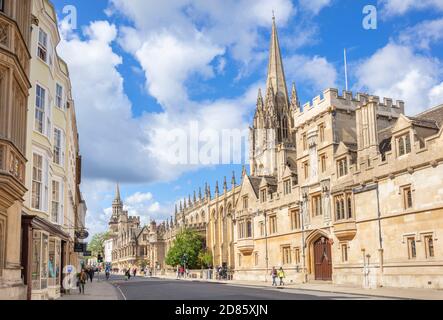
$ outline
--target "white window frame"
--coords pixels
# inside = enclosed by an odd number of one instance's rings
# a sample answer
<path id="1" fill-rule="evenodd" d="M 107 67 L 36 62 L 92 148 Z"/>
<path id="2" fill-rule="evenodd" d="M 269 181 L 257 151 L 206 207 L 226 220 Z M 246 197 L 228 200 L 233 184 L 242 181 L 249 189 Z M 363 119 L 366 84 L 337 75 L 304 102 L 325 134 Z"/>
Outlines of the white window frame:
<path id="1" fill-rule="evenodd" d="M 42 177 L 40 182 L 41 184 L 41 191 L 39 196 L 39 200 L 40 208 L 34 208 L 32 201 L 32 194 L 31 197 L 31 208 L 38 211 L 47 213 L 49 210 L 49 177 L 50 173 L 49 158 L 45 152 L 40 150 L 36 148 L 37 149 L 33 149 L 32 168 L 34 168 L 34 154 L 38 155 L 38 156 L 42 157 Z M 33 193 L 33 189 L 31 192 Z"/>
<path id="2" fill-rule="evenodd" d="M 63 225 L 64 221 L 64 183 L 62 178 L 57 177 L 53 177 L 51 183 L 51 221 L 56 224 L 59 225 Z M 54 193 L 54 183 L 55 181 L 58 185 L 58 199 L 53 199 Z M 54 203 L 57 203 L 57 216 L 55 220 L 52 209 L 53 210 Z"/>
<path id="3" fill-rule="evenodd" d="M 37 55 L 38 58 L 47 64 L 48 64 L 49 54 L 48 46 L 49 38 L 48 33 L 41 28 L 39 28 L 38 33 Z M 44 52 L 45 55 L 44 58 L 40 56 L 40 52 Z"/>
<path id="4" fill-rule="evenodd" d="M 34 130 L 42 134 L 46 133 L 45 132 L 46 124 L 46 96 L 47 96 L 45 88 L 38 84 L 37 83 L 35 94 L 36 94 L 35 105 L 34 128 Z M 41 129 L 40 131 L 40 127 L 41 125 Z"/>
<path id="5" fill-rule="evenodd" d="M 61 84 L 57 82 L 56 85 L 56 96 L 55 103 L 56 107 L 62 110 L 65 110 L 64 100 L 64 88 Z M 62 91 L 60 92 L 59 93 L 59 88 Z"/>
<path id="6" fill-rule="evenodd" d="M 53 143 L 53 163 L 63 167 L 64 165 L 64 161 L 65 153 L 64 148 L 65 150 L 65 134 L 63 130 L 61 128 L 54 126 Z M 61 134 L 60 135 L 60 141 L 57 141 L 57 133 Z M 59 158 L 57 160 L 57 153 Z M 56 150 L 57 147 L 60 150 Z"/>

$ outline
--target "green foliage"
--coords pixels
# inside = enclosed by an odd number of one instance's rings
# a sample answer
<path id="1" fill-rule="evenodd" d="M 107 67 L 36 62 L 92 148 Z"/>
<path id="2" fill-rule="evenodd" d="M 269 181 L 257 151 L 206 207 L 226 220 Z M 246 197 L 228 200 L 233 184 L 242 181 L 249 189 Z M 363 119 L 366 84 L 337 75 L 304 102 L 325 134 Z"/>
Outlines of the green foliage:
<path id="1" fill-rule="evenodd" d="M 186 255 L 187 259 L 186 266 L 191 269 L 198 268 L 199 266 L 199 256 L 202 251 L 202 240 L 200 236 L 195 232 L 190 230 L 185 230 L 178 234 L 177 236 L 173 243 L 173 244 L 167 255 L 166 259 L 166 263 L 170 266 L 184 265 L 183 257 Z"/>
<path id="2" fill-rule="evenodd" d="M 201 251 L 199 255 L 199 259 L 201 266 L 206 267 L 206 268 L 212 265 L 213 260 L 213 256 L 212 256 L 211 252 L 204 250 L 206 251 Z"/>
<path id="3" fill-rule="evenodd" d="M 93 257 L 97 257 L 99 254 L 103 255 L 104 253 L 104 243 L 105 241 L 110 239 L 111 235 L 109 232 L 105 232 L 107 233 L 101 233 L 95 234 L 91 240 L 88 245 L 88 251 L 91 251 Z"/>

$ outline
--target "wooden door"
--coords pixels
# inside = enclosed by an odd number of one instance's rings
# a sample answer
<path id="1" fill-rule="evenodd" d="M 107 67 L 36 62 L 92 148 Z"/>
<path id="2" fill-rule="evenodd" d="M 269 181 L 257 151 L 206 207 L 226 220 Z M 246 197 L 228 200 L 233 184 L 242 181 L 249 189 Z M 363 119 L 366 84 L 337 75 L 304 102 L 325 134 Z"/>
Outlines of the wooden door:
<path id="1" fill-rule="evenodd" d="M 332 264 L 331 249 L 331 245 L 328 239 L 324 237 L 322 237 L 314 243 L 314 251 L 315 273 L 315 279 L 318 280 L 328 281 L 332 280 Z"/>

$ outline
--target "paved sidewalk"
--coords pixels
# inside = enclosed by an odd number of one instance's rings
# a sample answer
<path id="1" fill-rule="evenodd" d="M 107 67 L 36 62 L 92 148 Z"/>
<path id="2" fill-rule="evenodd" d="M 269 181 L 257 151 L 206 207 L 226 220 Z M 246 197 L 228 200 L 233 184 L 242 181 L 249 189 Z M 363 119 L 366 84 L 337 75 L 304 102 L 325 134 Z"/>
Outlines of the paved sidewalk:
<path id="1" fill-rule="evenodd" d="M 373 289 L 366 289 L 359 287 L 344 286 L 327 283 L 311 283 L 299 284 L 291 283 L 281 287 L 276 287 L 276 289 L 315 291 L 334 293 L 353 294 L 357 295 L 372 296 L 383 298 L 405 299 L 418 300 L 443 300 L 443 290 L 423 289 L 389 288 L 385 287 Z M 234 286 L 251 287 L 273 288 L 271 282 L 257 281 L 242 281 L 238 280 L 226 281 L 202 279 L 179 279 L 182 281 L 195 281 L 215 283 L 221 283 Z M 177 279 L 174 277 L 162 276 L 156 278 L 167 279 Z"/>
<path id="2" fill-rule="evenodd" d="M 120 300 L 120 295 L 115 287 L 109 283 L 103 280 L 99 282 L 95 279 L 93 283 L 89 282 L 85 285 L 85 294 L 79 294 L 79 290 L 71 290 L 71 294 L 66 294 L 62 296 L 59 300 Z"/>

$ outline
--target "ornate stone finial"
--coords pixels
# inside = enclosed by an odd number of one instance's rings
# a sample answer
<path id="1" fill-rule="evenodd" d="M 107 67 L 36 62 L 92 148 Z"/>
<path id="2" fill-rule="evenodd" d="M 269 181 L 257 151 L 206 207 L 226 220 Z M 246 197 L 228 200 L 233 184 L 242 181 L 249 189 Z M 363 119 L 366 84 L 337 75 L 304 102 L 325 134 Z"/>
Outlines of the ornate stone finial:
<path id="1" fill-rule="evenodd" d="M 184 209 L 187 209 L 187 201 L 185 197 L 184 202 Z"/>
<path id="2" fill-rule="evenodd" d="M 209 184 L 207 189 L 208 191 L 207 190 L 208 195 L 208 199 L 210 200 L 212 196 L 211 192 L 211 188 Z"/>
<path id="3" fill-rule="evenodd" d="M 199 194 L 198 198 L 199 196 L 199 201 L 203 200 L 202 199 L 202 190 L 200 186 L 199 189 Z"/>
<path id="4" fill-rule="evenodd" d="M 236 184 L 236 182 L 235 171 L 232 172 L 232 178 L 231 183 L 234 187 Z"/>
<path id="5" fill-rule="evenodd" d="M 291 109 L 295 111 L 301 111 L 301 106 L 297 91 L 295 81 L 292 86 L 291 103 Z"/>
<path id="6" fill-rule="evenodd" d="M 218 181 L 216 181 L 215 194 L 218 195 L 219 193 L 219 185 Z"/>
<path id="7" fill-rule="evenodd" d="M 191 195 L 189 193 L 188 198 L 188 206 L 191 207 L 192 207 Z"/>
<path id="8" fill-rule="evenodd" d="M 180 199 L 180 204 L 179 209 L 180 207 L 180 212 L 184 211 L 183 210 L 183 205 L 181 200 Z"/>
<path id="9" fill-rule="evenodd" d="M 246 168 L 243 164 L 242 171 L 242 175 L 244 178 L 247 174 Z"/>
<path id="10" fill-rule="evenodd" d="M 264 106 L 263 98 L 261 88 L 259 88 L 259 90 L 257 100 L 257 109 L 261 111 L 263 110 Z"/>
<path id="11" fill-rule="evenodd" d="M 226 193 L 228 188 L 227 185 L 227 178 L 225 175 L 224 180 L 223 188 L 225 194 Z"/>
<path id="12" fill-rule="evenodd" d="M 197 203 L 197 198 L 196 191 L 194 191 L 193 201 L 195 205 L 196 201 Z"/>
<path id="13" fill-rule="evenodd" d="M 172 215 L 170 219 L 170 225 L 172 229 L 174 225 L 174 221 Z"/>
<path id="14" fill-rule="evenodd" d="M 175 215 L 179 214 L 178 213 L 178 208 L 176 203 L 175 205 Z"/>

